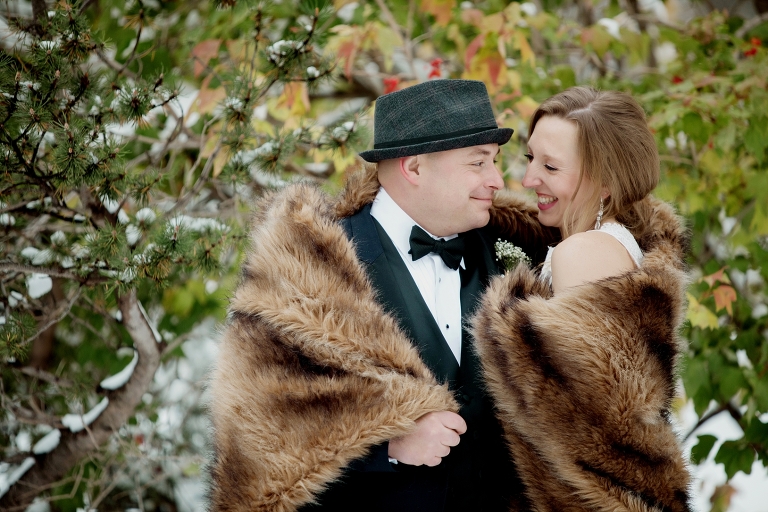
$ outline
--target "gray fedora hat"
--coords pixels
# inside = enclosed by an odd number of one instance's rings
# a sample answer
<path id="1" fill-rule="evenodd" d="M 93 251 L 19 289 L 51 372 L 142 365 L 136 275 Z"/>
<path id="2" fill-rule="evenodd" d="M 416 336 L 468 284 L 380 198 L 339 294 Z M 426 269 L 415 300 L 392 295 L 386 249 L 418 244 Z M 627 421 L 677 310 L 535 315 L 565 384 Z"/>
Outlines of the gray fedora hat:
<path id="1" fill-rule="evenodd" d="M 483 82 L 470 80 L 441 80 L 427 81 L 383 96 L 377 99 L 374 120 L 374 149 L 359 153 L 364 160 L 371 162 L 492 143 L 506 144 L 514 131 L 508 128 L 499 128 L 495 120 L 487 90 Z"/>

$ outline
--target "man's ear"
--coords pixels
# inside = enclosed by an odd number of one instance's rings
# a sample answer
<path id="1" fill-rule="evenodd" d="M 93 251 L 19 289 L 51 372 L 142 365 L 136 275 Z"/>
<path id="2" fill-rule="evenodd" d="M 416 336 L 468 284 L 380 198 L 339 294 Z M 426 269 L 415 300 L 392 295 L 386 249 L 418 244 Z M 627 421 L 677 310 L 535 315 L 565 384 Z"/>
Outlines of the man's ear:
<path id="1" fill-rule="evenodd" d="M 407 182 L 413 185 L 417 185 L 420 176 L 419 171 L 420 162 L 417 154 L 413 156 L 403 157 L 398 160 L 400 174 Z"/>

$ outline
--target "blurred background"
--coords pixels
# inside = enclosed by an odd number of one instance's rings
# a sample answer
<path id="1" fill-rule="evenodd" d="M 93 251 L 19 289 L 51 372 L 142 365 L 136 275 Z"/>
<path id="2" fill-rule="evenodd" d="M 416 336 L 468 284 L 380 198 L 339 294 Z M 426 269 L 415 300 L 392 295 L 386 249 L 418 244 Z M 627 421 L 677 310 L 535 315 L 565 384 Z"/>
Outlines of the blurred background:
<path id="1" fill-rule="evenodd" d="M 689 304 L 683 334 L 688 346 L 680 379 L 677 421 L 696 478 L 693 491 L 696 511 L 768 512 L 768 302 L 765 283 L 768 275 L 768 4 L 765 0 L 539 0 L 529 2 L 430 0 L 205 0 L 169 1 L 155 0 L 0 0 L 0 510 L 204 511 L 209 428 L 206 413 L 206 376 L 217 356 L 217 340 L 244 254 L 254 199 L 295 180 L 310 180 L 331 193 L 340 190 L 346 175 L 360 164 L 355 153 L 370 146 L 376 97 L 419 82 L 443 78 L 474 78 L 486 82 L 500 125 L 516 129 L 499 160 L 508 188 L 521 189 L 528 118 L 542 100 L 568 87 L 583 84 L 629 92 L 644 106 L 662 157 L 662 179 L 655 195 L 673 203 L 687 220 L 691 233 Z"/>

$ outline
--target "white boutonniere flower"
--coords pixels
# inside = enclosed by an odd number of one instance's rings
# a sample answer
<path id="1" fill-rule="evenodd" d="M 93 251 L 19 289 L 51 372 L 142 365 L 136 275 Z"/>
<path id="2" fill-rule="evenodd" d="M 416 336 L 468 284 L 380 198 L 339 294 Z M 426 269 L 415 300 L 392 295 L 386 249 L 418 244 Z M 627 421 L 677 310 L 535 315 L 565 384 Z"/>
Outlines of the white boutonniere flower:
<path id="1" fill-rule="evenodd" d="M 496 257 L 496 261 L 500 261 L 506 272 L 513 269 L 522 262 L 529 264 L 531 263 L 531 259 L 527 256 L 521 248 L 509 242 L 500 239 L 495 243 Z"/>

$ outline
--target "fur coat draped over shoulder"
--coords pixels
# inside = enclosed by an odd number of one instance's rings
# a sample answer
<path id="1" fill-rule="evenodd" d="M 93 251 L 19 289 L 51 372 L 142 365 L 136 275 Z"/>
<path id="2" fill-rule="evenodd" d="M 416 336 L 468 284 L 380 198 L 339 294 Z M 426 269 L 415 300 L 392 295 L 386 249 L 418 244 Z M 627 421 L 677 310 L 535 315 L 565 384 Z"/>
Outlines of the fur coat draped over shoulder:
<path id="1" fill-rule="evenodd" d="M 648 198 L 650 233 L 638 241 L 645 254 L 641 267 L 625 274 L 569 289 L 553 298 L 549 287 L 524 265 L 492 282 L 474 320 L 474 334 L 490 393 L 494 398 L 532 511 L 690 511 L 688 495 L 689 477 L 679 442 L 667 417 L 675 390 L 676 371 L 682 346 L 677 332 L 685 313 L 684 295 L 687 281 L 683 260 L 686 238 L 681 222 L 667 204 Z"/>
<path id="2" fill-rule="evenodd" d="M 343 195 L 333 200 L 310 184 L 295 184 L 260 200 L 251 234 L 251 247 L 243 268 L 241 281 L 231 301 L 229 321 L 221 340 L 220 353 L 210 382 L 214 453 L 211 468 L 210 510 L 217 511 L 253 510 L 292 511 L 314 499 L 352 461 L 366 455 L 370 447 L 412 431 L 418 418 L 431 411 L 458 411 L 458 406 L 447 386 L 438 383 L 392 317 L 380 306 L 365 271 L 338 220 L 352 214 L 373 200 L 379 187 L 374 170 L 369 169 L 351 178 Z M 523 200 L 500 193 L 494 215 L 497 229 L 513 231 L 530 240 L 543 238 L 534 207 Z"/>

